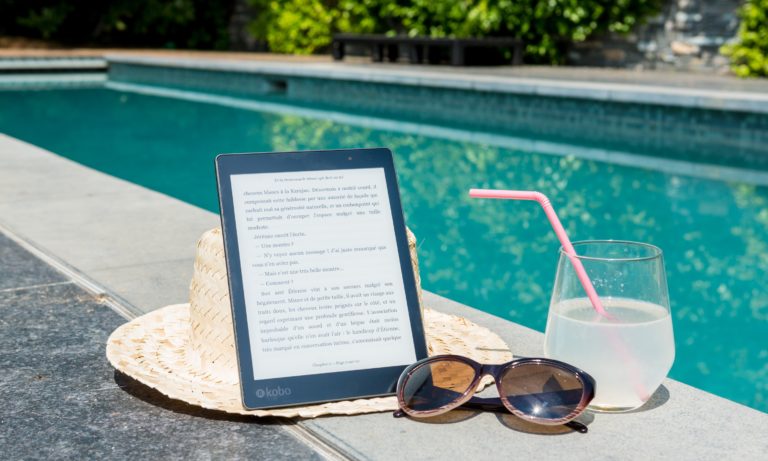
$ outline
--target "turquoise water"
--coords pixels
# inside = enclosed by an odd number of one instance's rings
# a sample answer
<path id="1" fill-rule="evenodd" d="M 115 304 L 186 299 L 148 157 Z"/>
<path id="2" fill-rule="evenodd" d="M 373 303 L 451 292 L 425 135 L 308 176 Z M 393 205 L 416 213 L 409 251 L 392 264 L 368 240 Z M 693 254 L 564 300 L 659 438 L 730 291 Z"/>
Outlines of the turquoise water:
<path id="1" fill-rule="evenodd" d="M 768 189 L 760 179 L 722 181 L 672 172 L 658 165 L 640 168 L 587 159 L 577 145 L 553 150 L 580 155 L 552 155 L 540 146 L 521 139 L 462 141 L 463 134 L 450 130 L 434 135 L 422 127 L 373 128 L 328 119 L 320 113 L 307 114 L 287 107 L 276 113 L 102 89 L 0 92 L 0 131 L 40 146 L 97 169 L 217 212 L 213 159 L 217 153 L 233 152 L 387 146 L 395 153 L 407 222 L 418 238 L 423 285 L 426 289 L 538 330 L 544 329 L 559 245 L 539 207 L 529 202 L 469 200 L 466 193 L 470 187 L 536 189 L 550 196 L 572 240 L 612 238 L 650 242 L 665 251 L 676 340 L 677 355 L 671 377 L 768 413 L 768 216 Z M 697 170 L 693 164 L 682 172 Z"/>

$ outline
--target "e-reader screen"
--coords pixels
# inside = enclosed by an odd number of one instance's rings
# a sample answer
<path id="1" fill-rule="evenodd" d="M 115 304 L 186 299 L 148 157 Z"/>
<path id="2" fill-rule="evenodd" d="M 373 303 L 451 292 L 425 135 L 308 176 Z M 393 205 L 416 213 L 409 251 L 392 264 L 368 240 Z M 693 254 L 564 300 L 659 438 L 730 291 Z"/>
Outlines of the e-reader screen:
<path id="1" fill-rule="evenodd" d="M 220 156 L 218 162 L 221 195 L 222 215 L 230 276 L 239 279 L 231 284 L 235 322 L 248 327 L 236 330 L 241 377 L 257 383 L 275 383 L 285 389 L 289 382 L 310 384 L 317 375 L 344 377 L 371 370 L 390 370 L 389 382 L 398 375 L 397 371 L 425 356 L 423 333 L 417 304 L 402 215 L 390 152 L 384 149 L 365 150 L 294 153 L 264 155 L 250 154 Z M 292 390 L 292 398 L 275 399 L 272 403 L 258 401 L 268 393 L 256 386 L 256 406 L 344 398 L 336 395 L 303 399 Z M 386 393 L 392 382 L 369 386 L 375 391 L 350 390 L 354 397 Z M 223 179 L 220 161 L 232 163 Z M 297 162 L 297 155 L 304 155 L 307 162 Z M 248 390 L 244 385 L 244 401 Z"/>

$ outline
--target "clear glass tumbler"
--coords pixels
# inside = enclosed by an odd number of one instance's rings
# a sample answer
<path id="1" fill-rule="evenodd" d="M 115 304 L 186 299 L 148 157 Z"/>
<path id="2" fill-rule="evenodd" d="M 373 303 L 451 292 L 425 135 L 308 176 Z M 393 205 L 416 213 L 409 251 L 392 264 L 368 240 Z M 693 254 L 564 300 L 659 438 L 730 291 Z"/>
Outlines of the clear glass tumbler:
<path id="1" fill-rule="evenodd" d="M 642 406 L 662 383 L 674 362 L 675 350 L 667 284 L 661 249 L 652 245 L 623 241 L 585 241 L 574 243 L 574 247 L 601 300 L 608 315 L 601 315 L 592 306 L 578 278 L 569 257 L 561 250 L 546 328 L 545 356 L 575 365 L 593 376 L 596 381 L 596 395 L 589 408 L 598 411 L 628 411 Z"/>

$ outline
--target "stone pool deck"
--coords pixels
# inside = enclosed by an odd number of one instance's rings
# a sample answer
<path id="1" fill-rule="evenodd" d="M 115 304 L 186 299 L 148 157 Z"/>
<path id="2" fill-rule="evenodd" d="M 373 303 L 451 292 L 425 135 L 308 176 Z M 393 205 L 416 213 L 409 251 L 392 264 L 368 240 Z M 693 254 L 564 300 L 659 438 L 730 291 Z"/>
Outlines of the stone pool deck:
<path id="1" fill-rule="evenodd" d="M 284 421 L 236 417 L 200 410 L 167 398 L 113 371 L 104 357 L 105 338 L 124 320 L 161 306 L 186 301 L 196 240 L 203 231 L 219 224 L 217 215 L 88 168 L 21 141 L 0 134 L 0 351 L 0 397 L 5 403 L 0 415 L 0 444 L 9 458 L 58 458 L 115 456 L 181 459 L 239 458 L 340 459 L 479 459 L 517 457 L 552 459 L 760 459 L 768 450 L 768 415 L 669 379 L 644 408 L 628 414 L 588 414 L 582 417 L 591 432 L 550 435 L 535 433 L 540 429 L 507 416 L 482 413 L 452 422 L 431 423 L 391 418 L 390 413 Z M 425 303 L 438 310 L 461 315 L 498 333 L 517 355 L 541 355 L 542 334 L 426 292 Z"/>

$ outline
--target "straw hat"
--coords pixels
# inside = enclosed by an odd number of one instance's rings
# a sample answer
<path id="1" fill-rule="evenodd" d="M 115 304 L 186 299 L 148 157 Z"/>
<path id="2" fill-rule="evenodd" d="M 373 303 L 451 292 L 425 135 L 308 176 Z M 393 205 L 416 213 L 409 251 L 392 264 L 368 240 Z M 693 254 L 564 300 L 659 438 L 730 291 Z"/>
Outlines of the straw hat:
<path id="1" fill-rule="evenodd" d="M 256 416 L 313 417 L 328 414 L 355 414 L 394 410 L 397 406 L 395 397 L 370 398 L 286 408 L 261 410 L 246 410 L 242 406 L 221 229 L 216 228 L 205 233 L 198 241 L 189 303 L 167 306 L 139 317 L 117 328 L 108 339 L 106 351 L 108 360 L 115 368 L 170 397 L 209 409 Z M 512 355 L 508 347 L 497 335 L 463 318 L 441 313 L 425 307 L 422 312 L 430 355 L 451 353 L 470 357 L 482 363 L 499 363 L 511 360 Z M 421 290 L 415 247 L 415 236 L 408 230 L 409 246 L 421 303 Z"/>

